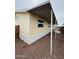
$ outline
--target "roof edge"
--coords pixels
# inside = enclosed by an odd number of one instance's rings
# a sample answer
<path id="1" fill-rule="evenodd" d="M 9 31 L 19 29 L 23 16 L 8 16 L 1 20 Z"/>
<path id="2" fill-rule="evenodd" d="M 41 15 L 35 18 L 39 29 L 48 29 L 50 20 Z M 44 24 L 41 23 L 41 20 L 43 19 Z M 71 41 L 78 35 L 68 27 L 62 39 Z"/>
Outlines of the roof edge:
<path id="1" fill-rule="evenodd" d="M 31 8 L 27 9 L 27 11 L 28 11 L 35 8 L 39 7 L 48 3 L 50 3 L 50 1 L 48 1 L 50 0 L 46 1 L 38 5 L 34 6 Z"/>
<path id="2" fill-rule="evenodd" d="M 22 9 L 21 10 L 17 10 L 14 12 L 27 12 L 27 9 Z"/>

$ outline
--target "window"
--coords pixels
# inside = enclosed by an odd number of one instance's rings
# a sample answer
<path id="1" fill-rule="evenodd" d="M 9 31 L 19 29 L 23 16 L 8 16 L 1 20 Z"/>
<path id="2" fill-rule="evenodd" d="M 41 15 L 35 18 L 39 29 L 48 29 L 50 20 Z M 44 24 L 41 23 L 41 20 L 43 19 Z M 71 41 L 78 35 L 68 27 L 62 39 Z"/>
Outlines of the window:
<path id="1" fill-rule="evenodd" d="M 44 21 L 40 20 L 38 20 L 38 27 L 44 27 Z"/>

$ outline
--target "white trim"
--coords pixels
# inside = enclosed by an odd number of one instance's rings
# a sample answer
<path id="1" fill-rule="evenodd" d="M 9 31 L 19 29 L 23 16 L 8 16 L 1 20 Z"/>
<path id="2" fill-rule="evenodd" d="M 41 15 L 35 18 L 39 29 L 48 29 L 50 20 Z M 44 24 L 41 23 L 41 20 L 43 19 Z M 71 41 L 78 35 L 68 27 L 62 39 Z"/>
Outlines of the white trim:
<path id="1" fill-rule="evenodd" d="M 27 9 L 22 9 L 21 10 L 17 10 L 14 12 L 27 12 Z"/>

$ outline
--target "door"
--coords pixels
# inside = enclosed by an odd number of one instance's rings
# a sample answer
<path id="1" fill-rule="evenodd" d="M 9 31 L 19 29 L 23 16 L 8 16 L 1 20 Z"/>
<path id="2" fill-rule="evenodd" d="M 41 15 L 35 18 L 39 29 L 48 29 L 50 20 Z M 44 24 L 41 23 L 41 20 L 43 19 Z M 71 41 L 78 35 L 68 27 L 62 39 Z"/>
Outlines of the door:
<path id="1" fill-rule="evenodd" d="M 19 25 L 16 25 L 15 28 L 15 38 L 19 38 Z"/>

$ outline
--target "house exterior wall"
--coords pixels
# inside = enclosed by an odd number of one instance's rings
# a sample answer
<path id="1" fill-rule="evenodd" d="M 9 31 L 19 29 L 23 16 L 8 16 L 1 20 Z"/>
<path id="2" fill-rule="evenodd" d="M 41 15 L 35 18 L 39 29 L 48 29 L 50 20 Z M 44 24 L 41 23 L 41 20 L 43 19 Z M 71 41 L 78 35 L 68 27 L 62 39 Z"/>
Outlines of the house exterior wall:
<path id="1" fill-rule="evenodd" d="M 30 38 L 29 42 L 32 43 L 36 41 L 46 35 L 50 32 L 50 28 L 48 26 L 51 24 L 47 24 L 49 23 L 40 17 L 36 15 L 32 14 L 30 14 Z M 44 27 L 38 27 L 38 20 L 40 20 L 44 21 Z"/>
<path id="2" fill-rule="evenodd" d="M 36 41 L 50 32 L 50 28 L 48 26 L 50 25 L 47 23 L 48 22 L 44 20 L 40 17 L 33 14 L 27 13 L 16 13 L 16 16 L 15 25 L 20 25 L 20 36 L 21 40 L 22 40 L 27 43 L 30 44 L 31 44 Z M 43 20 L 44 22 L 44 27 L 39 28 L 38 25 L 38 20 Z"/>
<path id="3" fill-rule="evenodd" d="M 43 20 L 42 18 L 37 16 L 33 14 L 30 15 L 31 20 L 30 27 L 30 34 L 31 36 L 34 35 L 38 34 L 42 32 L 47 32 L 49 30 L 48 26 L 50 25 L 46 22 L 48 21 Z M 38 27 L 38 20 L 40 20 L 44 21 L 44 27 Z"/>
<path id="4" fill-rule="evenodd" d="M 30 16 L 29 13 L 16 13 L 16 16 L 15 25 L 19 25 L 20 27 L 20 37 L 25 36 L 29 36 L 30 34 L 30 24 L 29 26 L 30 22 L 30 19 L 29 21 Z"/>

